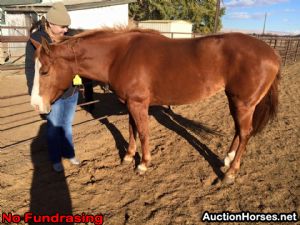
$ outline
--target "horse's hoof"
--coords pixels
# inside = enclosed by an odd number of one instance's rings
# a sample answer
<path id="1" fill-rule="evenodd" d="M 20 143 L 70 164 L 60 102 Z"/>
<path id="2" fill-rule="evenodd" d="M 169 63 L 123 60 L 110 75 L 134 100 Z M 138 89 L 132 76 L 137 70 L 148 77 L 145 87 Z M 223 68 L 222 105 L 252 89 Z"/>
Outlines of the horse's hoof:
<path id="1" fill-rule="evenodd" d="M 225 174 L 225 176 L 223 180 L 223 183 L 229 185 L 233 184 L 235 181 L 235 176 L 232 174 Z"/>
<path id="2" fill-rule="evenodd" d="M 133 161 L 133 157 L 128 155 L 125 155 L 124 159 L 123 157 L 123 162 L 124 164 L 128 164 L 132 162 Z"/>
<path id="3" fill-rule="evenodd" d="M 137 170 L 140 175 L 144 174 L 147 170 L 147 168 L 144 164 L 140 164 L 139 166 L 138 164 Z"/>

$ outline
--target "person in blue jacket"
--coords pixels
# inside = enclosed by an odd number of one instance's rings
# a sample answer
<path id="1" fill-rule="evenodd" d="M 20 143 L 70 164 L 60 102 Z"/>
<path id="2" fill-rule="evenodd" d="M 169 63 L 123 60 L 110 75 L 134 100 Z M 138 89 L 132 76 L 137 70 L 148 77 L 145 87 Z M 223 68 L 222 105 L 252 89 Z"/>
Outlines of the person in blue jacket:
<path id="1" fill-rule="evenodd" d="M 49 156 L 52 163 L 53 169 L 57 172 L 62 172 L 64 169 L 62 162 L 62 158 L 67 158 L 73 165 L 79 165 L 80 161 L 75 156 L 72 131 L 72 126 L 78 99 L 78 92 L 77 88 L 71 85 L 58 100 L 53 103 L 51 112 L 45 116 L 47 123 L 47 140 Z M 66 35 L 68 27 L 71 23 L 71 20 L 66 8 L 62 2 L 55 2 L 46 15 L 46 19 L 42 19 L 32 31 L 30 38 L 31 38 L 41 43 L 41 38 L 44 37 L 49 43 L 54 42 L 59 39 L 59 37 Z M 35 71 L 35 60 L 34 55 L 36 49 L 29 39 L 26 45 L 25 68 L 28 89 L 30 96 L 32 90 Z"/>

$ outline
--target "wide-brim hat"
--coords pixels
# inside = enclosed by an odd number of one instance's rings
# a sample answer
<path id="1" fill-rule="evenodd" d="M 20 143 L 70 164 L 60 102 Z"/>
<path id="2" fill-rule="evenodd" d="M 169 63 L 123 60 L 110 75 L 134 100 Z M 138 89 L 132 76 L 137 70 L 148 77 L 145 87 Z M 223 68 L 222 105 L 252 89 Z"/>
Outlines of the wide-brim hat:
<path id="1" fill-rule="evenodd" d="M 58 2 L 54 3 L 47 13 L 46 16 L 47 21 L 53 24 L 63 26 L 69 26 L 71 23 L 71 19 L 69 13 L 68 13 L 66 8 L 62 2 Z"/>

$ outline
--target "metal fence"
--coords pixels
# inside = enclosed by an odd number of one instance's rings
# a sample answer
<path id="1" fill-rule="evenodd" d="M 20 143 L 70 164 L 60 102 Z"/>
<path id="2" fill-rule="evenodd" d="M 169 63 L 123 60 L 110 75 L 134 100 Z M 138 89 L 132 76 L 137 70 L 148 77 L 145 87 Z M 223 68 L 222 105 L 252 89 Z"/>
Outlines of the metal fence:
<path id="1" fill-rule="evenodd" d="M 261 36 L 256 35 L 256 37 L 264 41 L 273 48 L 277 50 L 277 51 L 280 55 L 282 59 L 283 65 L 287 65 L 292 64 L 298 60 L 300 59 L 300 37 L 288 36 L 265 36 L 259 35 Z"/>
<path id="2" fill-rule="evenodd" d="M 264 41 L 278 52 L 281 56 L 283 65 L 287 65 L 292 64 L 298 60 L 300 60 L 300 37 L 292 36 L 282 36 L 272 35 L 274 36 L 268 35 L 260 35 L 254 34 L 251 36 L 253 36 Z M 165 32 L 161 33 L 165 35 L 165 36 L 173 38 L 176 38 L 176 34 L 185 35 L 185 37 L 189 34 L 185 33 Z M 190 33 L 188 37 L 194 38 L 204 36 L 203 34 L 194 33 Z"/>
<path id="3" fill-rule="evenodd" d="M 29 29 L 28 27 L 16 26 L 0 26 L 0 64 L 24 64 L 25 50 L 26 43 L 28 39 L 29 35 Z"/>
<path id="4" fill-rule="evenodd" d="M 13 26 L 0 26 L 0 69 L 8 68 L 13 68 L 16 66 L 20 67 L 24 65 L 25 49 L 25 44 L 29 37 L 29 27 Z M 288 65 L 293 63 L 300 59 L 300 37 L 288 36 L 274 36 L 252 35 L 264 41 L 268 44 L 273 48 L 276 49 L 282 58 L 283 65 Z M 161 33 L 172 38 L 178 36 L 182 35 L 183 33 L 169 32 L 163 32 Z M 191 33 L 188 35 L 192 38 L 203 36 L 202 34 Z M 187 35 L 187 33 L 183 34 Z"/>

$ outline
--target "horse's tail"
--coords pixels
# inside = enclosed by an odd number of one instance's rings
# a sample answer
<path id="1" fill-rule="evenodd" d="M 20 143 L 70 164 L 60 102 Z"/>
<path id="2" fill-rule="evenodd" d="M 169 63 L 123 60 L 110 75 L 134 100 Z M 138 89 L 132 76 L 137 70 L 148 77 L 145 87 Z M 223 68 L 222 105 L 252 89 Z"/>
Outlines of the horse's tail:
<path id="1" fill-rule="evenodd" d="M 277 113 L 278 105 L 279 102 L 278 97 L 278 85 L 280 77 L 280 68 L 268 92 L 258 104 L 255 109 L 253 117 L 252 128 L 253 126 L 252 135 L 256 135 L 258 133 L 263 130 L 264 126 L 265 127 L 269 120 L 274 119 Z"/>

